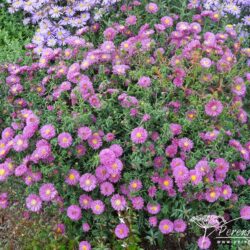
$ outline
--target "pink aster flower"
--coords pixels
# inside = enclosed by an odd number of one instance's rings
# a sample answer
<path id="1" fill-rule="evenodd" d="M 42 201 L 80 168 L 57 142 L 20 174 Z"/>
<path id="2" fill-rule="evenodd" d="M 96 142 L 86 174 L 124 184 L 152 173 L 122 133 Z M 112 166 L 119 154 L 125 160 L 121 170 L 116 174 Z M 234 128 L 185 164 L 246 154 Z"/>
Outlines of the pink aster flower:
<path id="1" fill-rule="evenodd" d="M 115 153 L 110 149 L 104 149 L 100 151 L 99 156 L 99 157 L 101 164 L 105 165 L 109 165 L 114 163 L 116 159 Z"/>
<path id="2" fill-rule="evenodd" d="M 40 130 L 41 137 L 47 140 L 49 140 L 54 137 L 55 137 L 56 134 L 54 126 L 50 124 L 46 124 L 48 125 L 44 125 Z"/>
<path id="3" fill-rule="evenodd" d="M 80 186 L 84 191 L 89 192 L 95 189 L 97 182 L 96 177 L 93 175 L 89 173 L 87 173 L 81 176 L 79 181 L 80 185 Z"/>
<path id="4" fill-rule="evenodd" d="M 75 185 L 79 182 L 80 176 L 79 172 L 77 170 L 73 169 L 71 169 L 68 173 L 66 178 L 65 181 L 68 185 Z"/>
<path id="5" fill-rule="evenodd" d="M 214 187 L 210 188 L 206 191 L 205 196 L 206 200 L 212 203 L 213 202 L 214 202 L 220 197 L 221 193 L 221 188 L 217 187 Z"/>
<path id="6" fill-rule="evenodd" d="M 91 148 L 95 150 L 99 149 L 102 145 L 102 140 L 100 136 L 98 135 L 93 135 L 88 138 L 88 143 Z"/>
<path id="7" fill-rule="evenodd" d="M 205 106 L 205 111 L 208 116 L 216 117 L 217 116 L 221 114 L 223 110 L 223 106 L 221 102 L 217 100 L 213 99 L 209 101 Z"/>
<path id="8" fill-rule="evenodd" d="M 131 199 L 132 205 L 135 210 L 139 210 L 143 209 L 144 205 L 144 201 L 142 197 L 140 196 L 136 197 L 132 197 Z"/>
<path id="9" fill-rule="evenodd" d="M 146 11 L 149 13 L 154 14 L 158 12 L 158 8 L 159 9 L 157 4 L 150 2 L 152 3 L 150 3 L 146 5 Z"/>
<path id="10" fill-rule="evenodd" d="M 26 199 L 26 206 L 29 210 L 33 212 L 37 212 L 40 211 L 40 210 L 42 206 L 42 202 L 39 196 L 35 194 L 30 194 Z"/>
<path id="11" fill-rule="evenodd" d="M 154 204 L 148 203 L 147 206 L 147 210 L 149 213 L 154 215 L 159 213 L 161 209 L 161 208 L 160 204 L 156 203 Z"/>
<path id="12" fill-rule="evenodd" d="M 2 182 L 6 180 L 9 174 L 9 171 L 5 164 L 0 164 L 0 182 Z"/>
<path id="13" fill-rule="evenodd" d="M 168 16 L 165 16 L 161 18 L 161 24 L 166 28 L 172 27 L 173 25 L 173 19 L 172 18 Z"/>
<path id="14" fill-rule="evenodd" d="M 142 144 L 147 140 L 148 134 L 146 130 L 142 127 L 138 127 L 134 129 L 133 129 L 131 133 L 131 138 L 132 142 L 134 142 L 136 144 Z"/>
<path id="15" fill-rule="evenodd" d="M 242 219 L 246 220 L 250 220 L 250 206 L 243 206 L 240 210 L 240 215 Z"/>
<path id="16" fill-rule="evenodd" d="M 228 185 L 224 184 L 221 188 L 221 197 L 225 199 L 226 200 L 230 199 L 232 195 L 232 188 Z"/>
<path id="17" fill-rule="evenodd" d="M 115 191 L 114 188 L 113 184 L 109 182 L 103 182 L 100 186 L 100 190 L 102 195 L 106 196 L 110 196 Z"/>
<path id="18" fill-rule="evenodd" d="M 55 233 L 63 235 L 65 232 L 65 225 L 61 223 L 60 223 L 56 225 L 54 230 L 55 232 Z"/>
<path id="19" fill-rule="evenodd" d="M 152 227 L 156 227 L 158 222 L 158 220 L 156 216 L 153 216 L 149 217 L 149 225 Z"/>
<path id="20" fill-rule="evenodd" d="M 172 232 L 174 227 L 173 221 L 172 223 L 171 221 L 167 219 L 164 219 L 160 221 L 159 226 L 159 230 L 164 234 L 168 234 Z"/>
<path id="21" fill-rule="evenodd" d="M 171 177 L 167 176 L 166 176 L 160 180 L 160 186 L 162 190 L 169 190 L 173 188 L 173 181 Z"/>
<path id="22" fill-rule="evenodd" d="M 91 206 L 92 198 L 89 196 L 84 194 L 80 196 L 79 199 L 79 203 L 82 209 L 89 209 Z"/>
<path id="23" fill-rule="evenodd" d="M 14 137 L 13 144 L 13 149 L 17 152 L 21 152 L 27 149 L 29 145 L 28 142 L 28 140 L 22 135 L 18 135 Z"/>
<path id="24" fill-rule="evenodd" d="M 96 201 L 92 201 L 91 204 L 91 209 L 94 214 L 99 215 L 103 213 L 105 209 L 105 207 L 104 203 L 100 200 L 94 200 Z"/>
<path id="25" fill-rule="evenodd" d="M 151 84 L 151 79 L 149 77 L 143 76 L 139 79 L 138 84 L 138 85 L 144 88 L 148 88 Z"/>
<path id="26" fill-rule="evenodd" d="M 208 237 L 202 236 L 198 239 L 198 245 L 200 249 L 208 249 L 210 247 L 211 243 L 210 239 Z"/>
<path id="27" fill-rule="evenodd" d="M 125 197 L 122 195 L 116 194 L 112 196 L 111 200 L 111 204 L 114 210 L 119 211 L 123 211 L 126 207 L 127 203 Z"/>
<path id="28" fill-rule="evenodd" d="M 210 68 L 212 64 L 212 61 L 208 58 L 202 58 L 200 61 L 201 66 L 204 68 Z"/>
<path id="29" fill-rule="evenodd" d="M 179 232 L 183 232 L 185 231 L 187 226 L 186 222 L 181 219 L 178 219 L 174 221 L 174 231 L 181 233 Z"/>
<path id="30" fill-rule="evenodd" d="M 191 185 L 197 185 L 202 182 L 202 176 L 200 172 L 196 170 L 190 170 L 189 174 L 191 183 L 193 184 Z"/>
<path id="31" fill-rule="evenodd" d="M 4 192 L 5 193 L 0 193 L 0 208 L 4 209 L 8 207 L 8 193 Z"/>
<path id="32" fill-rule="evenodd" d="M 68 207 L 67 210 L 67 216 L 73 221 L 77 221 L 81 219 L 82 217 L 81 208 L 77 205 L 72 205 Z"/>
<path id="33" fill-rule="evenodd" d="M 43 184 L 39 189 L 39 194 L 42 200 L 45 201 L 50 201 L 54 199 L 58 194 L 58 193 L 53 184 L 49 183 L 45 183 L 47 184 Z"/>
<path id="34" fill-rule="evenodd" d="M 134 192 L 139 191 L 142 187 L 142 182 L 139 180 L 132 180 L 129 184 L 129 188 L 130 192 Z"/>
<path id="35" fill-rule="evenodd" d="M 71 135 L 69 133 L 65 132 L 64 132 L 58 135 L 58 142 L 59 146 L 63 148 L 67 148 L 71 146 L 73 140 Z"/>
<path id="36" fill-rule="evenodd" d="M 92 249 L 90 243 L 87 241 L 81 241 L 79 244 L 79 250 L 91 250 Z"/>
<path id="37" fill-rule="evenodd" d="M 137 17 L 133 15 L 131 15 L 126 18 L 126 23 L 128 26 L 133 25 L 135 25 L 137 21 Z"/>
<path id="38" fill-rule="evenodd" d="M 84 232 L 88 232 L 90 229 L 90 225 L 89 224 L 85 222 L 85 223 L 82 224 L 83 233 Z"/>
<path id="39" fill-rule="evenodd" d="M 129 233 L 129 229 L 127 225 L 125 223 L 121 223 L 117 225 L 115 229 L 115 233 L 116 237 L 120 239 L 124 239 L 124 238 L 128 237 Z"/>
<path id="40" fill-rule="evenodd" d="M 192 140 L 191 140 L 187 138 L 181 138 L 180 140 L 179 138 L 178 145 L 183 151 L 187 152 L 191 151 L 193 147 L 193 143 Z"/>

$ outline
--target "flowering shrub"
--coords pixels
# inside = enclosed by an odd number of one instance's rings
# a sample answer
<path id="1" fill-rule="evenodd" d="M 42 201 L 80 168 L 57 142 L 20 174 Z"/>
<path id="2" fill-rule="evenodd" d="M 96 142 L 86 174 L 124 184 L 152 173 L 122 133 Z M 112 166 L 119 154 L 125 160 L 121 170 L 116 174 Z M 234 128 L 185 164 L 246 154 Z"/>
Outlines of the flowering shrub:
<path id="1" fill-rule="evenodd" d="M 244 220 L 250 220 L 249 189 L 250 134 L 247 122 L 248 116 L 242 105 L 250 79 L 245 62 L 250 56 L 250 48 L 242 48 L 233 27 L 215 31 L 210 30 L 220 21 L 215 12 L 202 12 L 198 22 L 179 21 L 177 15 L 160 15 L 160 6 L 148 2 L 142 15 L 147 15 L 145 19 L 130 13 L 124 22 L 114 23 L 98 34 L 104 39 L 95 46 L 95 37 L 87 33 L 81 36 L 69 36 L 65 41 L 67 47 L 58 49 L 45 48 L 39 60 L 32 54 L 32 63 L 25 65 L 11 64 L 1 69 L 6 75 L 5 83 L 0 85 L 4 101 L 0 108 L 2 115 L 0 149 L 0 181 L 6 191 L 14 181 L 18 181 L 20 187 L 16 191 L 21 203 L 32 213 L 39 214 L 48 210 L 61 215 L 62 222 L 57 227 L 57 231 L 79 239 L 79 249 L 124 249 L 139 249 L 142 239 L 148 239 L 149 243 L 161 245 L 171 236 L 177 240 L 182 236 L 196 235 L 198 247 L 206 250 L 211 244 L 209 237 L 202 236 L 202 231 L 188 220 L 198 214 L 221 214 L 227 219 L 240 217 Z M 4 191 L 0 196 L 0 206 L 5 209 L 12 198 Z M 202 27 L 208 20 L 212 26 Z"/>
<path id="2" fill-rule="evenodd" d="M 75 29 L 84 29 L 88 28 L 88 24 L 92 23 L 101 19 L 104 14 L 114 5 L 120 0 L 67 0 L 63 1 L 51 0 L 30 0 L 26 1 L 20 0 L 7 0 L 10 5 L 9 10 L 10 13 L 14 13 L 18 11 L 23 11 L 28 16 L 23 21 L 25 25 L 30 24 L 38 24 L 39 27 L 36 32 L 32 40 L 39 48 L 46 47 L 53 47 L 57 45 L 63 45 L 66 38 L 70 36 Z"/>

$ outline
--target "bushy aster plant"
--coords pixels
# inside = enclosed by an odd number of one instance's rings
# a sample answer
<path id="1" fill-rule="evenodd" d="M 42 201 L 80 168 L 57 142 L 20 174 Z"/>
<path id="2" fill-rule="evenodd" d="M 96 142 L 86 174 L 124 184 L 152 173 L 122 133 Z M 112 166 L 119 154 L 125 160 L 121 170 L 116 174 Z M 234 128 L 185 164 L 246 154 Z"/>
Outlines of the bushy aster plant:
<path id="1" fill-rule="evenodd" d="M 2 74 L 6 74 L 5 82 L 0 85 L 4 101 L 0 109 L 2 115 L 0 149 L 0 181 L 5 190 L 0 195 L 0 207 L 6 208 L 15 195 L 7 190 L 16 181 L 20 188 L 15 191 L 24 207 L 35 216 L 47 210 L 61 215 L 62 222 L 57 227 L 59 232 L 79 240 L 79 249 L 140 249 L 141 240 L 149 240 L 150 244 L 161 244 L 171 237 L 177 239 L 196 235 L 198 248 L 208 249 L 212 241 L 188 220 L 198 214 L 220 214 L 227 220 L 240 217 L 244 220 L 250 220 L 249 189 L 250 134 L 248 123 L 248 115 L 243 105 L 250 80 L 246 62 L 250 55 L 250 48 L 242 48 L 234 28 L 215 28 L 220 18 L 216 12 L 201 12 L 198 21 L 181 21 L 176 14 L 161 14 L 161 8 L 155 2 L 140 6 L 140 15 L 126 9 L 126 20 L 113 23 L 93 35 L 90 31 L 82 35 L 70 36 L 65 40 L 66 48 L 44 49 L 40 59 L 33 52 L 33 46 L 27 46 L 31 55 L 30 65 L 10 64 L 2 67 Z M 95 36 L 102 36 L 101 42 L 95 43 Z"/>
<path id="2" fill-rule="evenodd" d="M 67 0 L 63 1 L 51 0 L 30 0 L 26 1 L 22 0 L 6 0 L 10 4 L 9 11 L 10 13 L 14 13 L 18 11 L 23 11 L 27 17 L 23 21 L 24 25 L 33 24 L 38 24 L 38 28 L 33 38 L 32 42 L 38 46 L 37 51 L 38 50 L 44 47 L 51 47 L 60 46 L 65 44 L 65 39 L 71 35 L 77 30 L 81 33 L 81 30 L 88 29 L 89 24 L 100 20 L 105 13 L 116 4 L 120 0 Z"/>

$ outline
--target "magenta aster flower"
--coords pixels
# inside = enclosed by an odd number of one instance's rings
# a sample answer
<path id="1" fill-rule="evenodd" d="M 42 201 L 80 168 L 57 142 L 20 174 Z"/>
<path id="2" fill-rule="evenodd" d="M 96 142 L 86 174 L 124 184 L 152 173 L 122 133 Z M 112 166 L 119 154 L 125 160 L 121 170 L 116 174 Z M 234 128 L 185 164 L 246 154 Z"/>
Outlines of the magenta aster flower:
<path id="1" fill-rule="evenodd" d="M 173 181 L 171 177 L 167 176 L 166 176 L 160 180 L 160 185 L 162 190 L 169 190 L 173 188 Z"/>
<path id="2" fill-rule="evenodd" d="M 65 182 L 69 185 L 75 185 L 79 182 L 80 176 L 79 172 L 77 170 L 73 169 L 71 169 L 67 175 L 66 180 L 65 178 Z"/>
<path id="3" fill-rule="evenodd" d="M 241 218 L 245 220 L 250 220 L 250 206 L 245 206 L 241 208 L 240 213 Z"/>
<path id="4" fill-rule="evenodd" d="M 79 128 L 78 129 L 78 134 L 77 134 L 80 139 L 84 140 L 88 140 L 92 134 L 92 132 L 90 128 L 88 127 L 81 127 Z"/>
<path id="5" fill-rule="evenodd" d="M 92 201 L 91 204 L 91 209 L 94 214 L 99 215 L 103 213 L 105 209 L 105 207 L 104 203 L 100 200 L 94 200 L 96 201 Z"/>
<path id="6" fill-rule="evenodd" d="M 228 185 L 224 184 L 221 188 L 221 197 L 225 199 L 226 200 L 230 199 L 232 195 L 232 188 Z"/>
<path id="7" fill-rule="evenodd" d="M 149 225 L 152 227 L 156 227 L 158 222 L 158 220 L 156 216 L 153 216 L 149 217 Z"/>
<path id="8" fill-rule="evenodd" d="M 6 180 L 9 174 L 9 171 L 5 164 L 0 164 L 0 182 L 2 182 Z"/>
<path id="9" fill-rule="evenodd" d="M 124 238 L 128 237 L 129 233 L 129 229 L 127 225 L 125 223 L 121 223 L 117 225 L 115 229 L 115 233 L 116 237 L 120 239 L 124 239 Z"/>
<path id="10" fill-rule="evenodd" d="M 123 151 L 122 147 L 118 144 L 114 144 L 110 146 L 110 150 L 112 150 L 115 154 L 116 157 L 118 157 L 122 156 L 123 152 Z"/>
<path id="11" fill-rule="evenodd" d="M 149 213 L 154 215 L 159 213 L 161 209 L 160 203 L 159 205 L 158 203 L 154 204 L 148 203 L 147 206 L 147 210 Z"/>
<path id="12" fill-rule="evenodd" d="M 71 146 L 73 140 L 71 135 L 69 133 L 65 132 L 64 132 L 58 135 L 58 142 L 59 146 L 63 148 L 67 148 Z"/>
<path id="13" fill-rule="evenodd" d="M 116 194 L 112 196 L 111 200 L 111 204 L 114 210 L 119 211 L 123 211 L 126 207 L 127 203 L 125 197 L 122 195 Z"/>
<path id="14" fill-rule="evenodd" d="M 217 116 L 221 114 L 223 110 L 223 106 L 221 102 L 217 100 L 213 99 L 209 101 L 205 106 L 205 111 L 208 116 L 216 117 Z"/>
<path id="15" fill-rule="evenodd" d="M 210 239 L 208 237 L 202 236 L 198 239 L 198 245 L 200 249 L 208 249 L 210 247 L 211 243 Z"/>
<path id="16" fill-rule="evenodd" d="M 139 191 L 142 187 L 142 182 L 139 180 L 132 180 L 129 185 L 129 188 L 130 192 L 134 192 Z"/>
<path id="17" fill-rule="evenodd" d="M 56 225 L 54 230 L 55 232 L 55 233 L 63 235 L 64 233 L 65 235 L 65 225 L 61 223 L 60 223 Z"/>
<path id="18" fill-rule="evenodd" d="M 178 219 L 174 221 L 174 229 L 175 231 L 181 233 L 179 232 L 183 232 L 185 231 L 187 226 L 186 222 L 181 219 Z"/>
<path id="19" fill-rule="evenodd" d="M 21 135 L 18 135 L 14 137 L 13 144 L 13 149 L 17 152 L 21 152 L 27 149 L 29 145 L 28 142 L 28 141 L 25 137 Z"/>
<path id="20" fill-rule="evenodd" d="M 187 138 L 181 138 L 180 140 L 179 138 L 178 145 L 182 150 L 187 152 L 191 151 L 193 147 L 193 143 L 192 140 L 191 140 Z"/>
<path id="21" fill-rule="evenodd" d="M 0 193 L 0 208 L 4 209 L 8 207 L 8 193 L 4 192 L 5 193 Z"/>
<path id="22" fill-rule="evenodd" d="M 82 209 L 89 209 L 91 206 L 92 198 L 89 196 L 84 194 L 80 196 L 79 199 L 79 203 Z"/>
<path id="23" fill-rule="evenodd" d="M 40 211 L 40 210 L 42 206 L 42 201 L 38 195 L 34 194 L 30 194 L 26 199 L 26 205 L 29 210 L 33 212 L 37 212 Z"/>
<path id="24" fill-rule="evenodd" d="M 79 250 L 91 250 L 91 246 L 89 242 L 87 241 L 81 241 L 79 244 Z"/>
<path id="25" fill-rule="evenodd" d="M 95 150 L 99 149 L 102 145 L 102 140 L 100 136 L 98 135 L 93 135 L 89 137 L 88 142 L 89 146 L 93 149 Z"/>
<path id="26" fill-rule="evenodd" d="M 80 178 L 79 183 L 80 181 L 80 186 L 84 191 L 89 192 L 95 189 L 97 182 L 96 177 L 93 175 L 89 173 L 87 173 L 83 175 Z"/>
<path id="27" fill-rule="evenodd" d="M 78 205 L 72 205 L 68 207 L 67 210 L 67 215 L 71 220 L 76 221 L 80 220 L 82 216 L 81 209 Z"/>
<path id="28" fill-rule="evenodd" d="M 161 24 L 166 28 L 172 27 L 173 25 L 173 19 L 172 18 L 168 16 L 165 16 L 161 18 Z"/>
<path id="29" fill-rule="evenodd" d="M 210 188 L 206 191 L 205 196 L 206 200 L 212 203 L 213 202 L 214 202 L 220 197 L 221 193 L 221 189 L 218 187 L 214 187 Z"/>
<path id="30" fill-rule="evenodd" d="M 114 188 L 113 184 L 109 182 L 103 182 L 100 186 L 100 190 L 102 195 L 106 196 L 110 196 L 115 191 Z"/>
<path id="31" fill-rule="evenodd" d="M 168 234 L 172 232 L 174 227 L 173 222 L 171 222 L 171 221 L 167 219 L 164 219 L 160 221 L 159 226 L 159 230 L 164 234 Z"/>
<path id="32" fill-rule="evenodd" d="M 148 88 L 151 84 L 151 79 L 149 77 L 143 76 L 139 79 L 138 84 L 138 85 L 144 88 Z"/>
<path id="33" fill-rule="evenodd" d="M 104 149 L 100 151 L 99 156 L 101 164 L 105 165 L 109 165 L 114 163 L 116 159 L 115 153 L 112 150 L 108 149 Z"/>
<path id="34" fill-rule="evenodd" d="M 146 11 L 149 13 L 154 14 L 158 12 L 158 8 L 159 9 L 157 4 L 151 2 L 151 4 L 150 2 L 147 6 L 146 4 Z"/>
<path id="35" fill-rule="evenodd" d="M 131 138 L 132 142 L 134 142 L 136 144 L 142 144 L 147 140 L 148 134 L 146 130 L 142 127 L 138 127 L 134 129 L 133 129 L 131 133 Z"/>
<path id="36" fill-rule="evenodd" d="M 55 137 L 56 134 L 54 126 L 50 124 L 46 124 L 48 125 L 44 125 L 40 130 L 41 137 L 47 140 L 49 140 L 54 137 Z"/>
<path id="37" fill-rule="evenodd" d="M 83 233 L 84 232 L 88 232 L 90 229 L 90 225 L 89 224 L 85 222 L 85 223 L 82 224 Z"/>
<path id="38" fill-rule="evenodd" d="M 201 66 L 204 68 L 210 68 L 212 64 L 212 61 L 208 58 L 202 58 L 200 61 Z"/>
<path id="39" fill-rule="evenodd" d="M 39 194 L 42 200 L 45 201 L 50 201 L 54 199 L 58 194 L 58 193 L 53 184 L 49 183 L 45 183 L 47 184 L 43 184 L 39 189 Z"/>
<path id="40" fill-rule="evenodd" d="M 197 185 L 202 182 L 202 176 L 200 172 L 196 170 L 190 170 L 189 174 L 191 183 L 194 185 Z"/>

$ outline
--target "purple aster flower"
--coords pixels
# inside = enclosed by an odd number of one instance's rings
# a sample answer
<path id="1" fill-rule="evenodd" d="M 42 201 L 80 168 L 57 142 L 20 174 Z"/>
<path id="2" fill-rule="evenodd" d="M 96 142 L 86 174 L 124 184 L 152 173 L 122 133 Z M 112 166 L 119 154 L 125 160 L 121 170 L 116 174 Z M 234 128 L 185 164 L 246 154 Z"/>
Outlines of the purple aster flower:
<path id="1" fill-rule="evenodd" d="M 89 137 L 88 142 L 89 146 L 95 150 L 99 149 L 102 145 L 102 140 L 100 136 L 98 135 L 93 135 Z"/>
<path id="2" fill-rule="evenodd" d="M 75 185 L 79 182 L 80 176 L 79 172 L 77 170 L 73 169 L 71 169 L 68 173 L 66 178 L 65 181 L 68 185 Z"/>
<path id="3" fill-rule="evenodd" d="M 94 214 L 99 215 L 103 213 L 105 209 L 105 207 L 104 203 L 100 200 L 94 200 L 96 201 L 92 201 L 91 204 L 91 209 Z"/>
<path id="4" fill-rule="evenodd" d="M 221 197 L 225 199 L 226 200 L 230 199 L 232 195 L 232 188 L 228 185 L 224 184 L 221 188 Z"/>
<path id="5" fill-rule="evenodd" d="M 132 142 L 134 142 L 136 144 L 142 144 L 147 140 L 148 134 L 146 130 L 142 127 L 138 127 L 134 129 L 133 129 L 131 133 L 131 138 Z"/>
<path id="6" fill-rule="evenodd" d="M 191 151 L 193 147 L 193 143 L 192 140 L 191 140 L 187 138 L 181 138 L 180 140 L 179 138 L 178 145 L 183 151 L 187 152 Z"/>
<path id="7" fill-rule="evenodd" d="M 42 200 L 45 201 L 50 201 L 54 199 L 58 194 L 58 193 L 53 184 L 49 183 L 45 183 L 47 184 L 43 184 L 39 189 L 39 194 Z"/>
<path id="8" fill-rule="evenodd" d="M 109 182 L 103 182 L 100 186 L 100 190 L 102 195 L 106 196 L 110 196 L 115 191 L 114 188 L 113 184 Z"/>
<path id="9" fill-rule="evenodd" d="M 153 216 L 149 217 L 149 225 L 152 227 L 156 227 L 158 222 L 158 220 L 156 216 Z"/>
<path id="10" fill-rule="evenodd" d="M 132 197 L 131 199 L 132 205 L 135 210 L 139 210 L 143 209 L 144 205 L 144 201 L 142 197 L 140 196 L 136 197 Z"/>
<path id="11" fill-rule="evenodd" d="M 126 207 L 127 203 L 125 197 L 122 195 L 116 194 L 112 196 L 111 200 L 111 204 L 114 210 L 119 211 L 123 211 Z"/>
<path id="12" fill-rule="evenodd" d="M 5 193 L 0 193 L 0 208 L 4 209 L 8 207 L 8 193 L 4 192 Z"/>
<path id="13" fill-rule="evenodd" d="M 200 172 L 196 170 L 190 170 L 189 174 L 190 176 L 190 180 L 193 185 L 197 185 L 202 182 L 202 176 Z"/>
<path id="14" fill-rule="evenodd" d="M 210 68 L 212 64 L 212 61 L 208 58 L 202 58 L 200 61 L 201 66 L 204 68 Z"/>
<path id="15" fill-rule="evenodd" d="M 147 210 L 149 213 L 154 215 L 159 213 L 161 209 L 160 203 L 159 205 L 158 203 L 154 204 L 148 203 L 147 206 Z"/>
<path id="16" fill-rule="evenodd" d="M 246 220 L 250 220 L 250 206 L 243 206 L 240 210 L 240 215 L 242 219 Z"/>
<path id="17" fill-rule="evenodd" d="M 58 135 L 58 142 L 59 146 L 63 148 L 67 148 L 71 146 L 73 140 L 71 135 L 69 133 L 65 132 L 64 132 Z"/>
<path id="18" fill-rule="evenodd" d="M 200 249 L 208 249 L 210 247 L 211 243 L 210 239 L 208 237 L 202 236 L 198 239 L 198 245 Z"/>
<path id="19" fill-rule="evenodd" d="M 13 144 L 13 149 L 17 152 L 21 152 L 27 149 L 29 145 L 28 142 L 28 141 L 25 137 L 21 135 L 18 135 L 14 137 Z"/>
<path id="20" fill-rule="evenodd" d="M 142 182 L 139 180 L 132 180 L 131 182 L 130 180 L 129 187 L 130 192 L 134 192 L 139 191 L 142 187 Z"/>
<path id="21" fill-rule="evenodd" d="M 166 176 L 160 180 L 160 186 L 162 190 L 169 190 L 173 188 L 173 181 L 171 177 L 167 176 Z"/>
<path id="22" fill-rule="evenodd" d="M 26 199 L 26 206 L 29 210 L 33 212 L 37 212 L 41 210 L 42 204 L 42 202 L 39 196 L 35 194 L 30 194 Z"/>
<path id="23" fill-rule="evenodd" d="M 79 199 L 79 203 L 82 209 L 89 209 L 91 206 L 92 198 L 89 196 L 84 194 L 80 196 Z"/>
<path id="24" fill-rule="evenodd" d="M 149 77 L 143 76 L 139 79 L 138 84 L 138 85 L 144 88 L 148 88 L 151 84 L 151 79 Z"/>
<path id="25" fill-rule="evenodd" d="M 117 225 L 115 229 L 115 233 L 116 237 L 120 239 L 124 239 L 124 238 L 128 237 L 129 233 L 129 229 L 127 225 L 125 223 L 121 223 Z"/>
<path id="26" fill-rule="evenodd" d="M 208 116 L 216 117 L 217 116 L 221 114 L 223 110 L 223 106 L 221 102 L 217 100 L 213 100 L 215 99 L 211 100 L 205 105 L 205 111 Z"/>
<path id="27" fill-rule="evenodd" d="M 172 221 L 171 223 L 171 221 L 167 219 L 164 219 L 160 221 L 159 226 L 159 230 L 164 234 L 168 234 L 172 232 L 173 232 L 174 225 Z"/>
<path id="28" fill-rule="evenodd" d="M 110 149 L 104 149 L 100 151 L 99 156 L 99 157 L 101 164 L 105 165 L 109 165 L 114 163 L 116 159 L 115 153 Z"/>
<path id="29" fill-rule="evenodd" d="M 43 138 L 47 140 L 49 140 L 54 137 L 55 137 L 56 134 L 54 126 L 50 124 L 46 124 L 48 125 L 44 125 L 40 130 L 40 133 L 42 137 Z"/>
<path id="30" fill-rule="evenodd" d="M 157 4 L 150 2 L 152 3 L 150 3 L 146 5 L 146 11 L 149 13 L 154 14 L 158 12 L 158 8 L 159 9 Z"/>
<path id="31" fill-rule="evenodd" d="M 89 192 L 95 189 L 97 182 L 96 177 L 93 175 L 89 173 L 87 173 L 81 176 L 79 181 L 80 185 L 80 186 L 84 191 Z"/>
<path id="32" fill-rule="evenodd" d="M 67 216 L 73 221 L 77 221 L 81 219 L 82 217 L 81 208 L 77 205 L 72 205 L 68 207 L 67 210 Z"/>
<path id="33" fill-rule="evenodd" d="M 172 18 L 168 16 L 165 16 L 161 18 L 161 24 L 166 28 L 172 27 L 173 25 L 173 19 Z"/>
<path id="34" fill-rule="evenodd" d="M 85 223 L 82 224 L 83 233 L 84 232 L 88 232 L 90 229 L 90 225 L 89 224 L 85 222 Z"/>
<path id="35" fill-rule="evenodd" d="M 205 196 L 206 200 L 212 203 L 213 202 L 214 202 L 220 197 L 221 193 L 221 188 L 217 187 L 212 187 L 210 188 L 206 191 Z"/>
<path id="36" fill-rule="evenodd" d="M 91 250 L 91 246 L 89 242 L 87 241 L 81 241 L 79 244 L 79 250 Z"/>
<path id="37" fill-rule="evenodd" d="M 181 219 L 178 219 L 174 221 L 174 231 L 175 231 L 180 233 L 185 231 L 187 226 L 186 222 Z"/>

